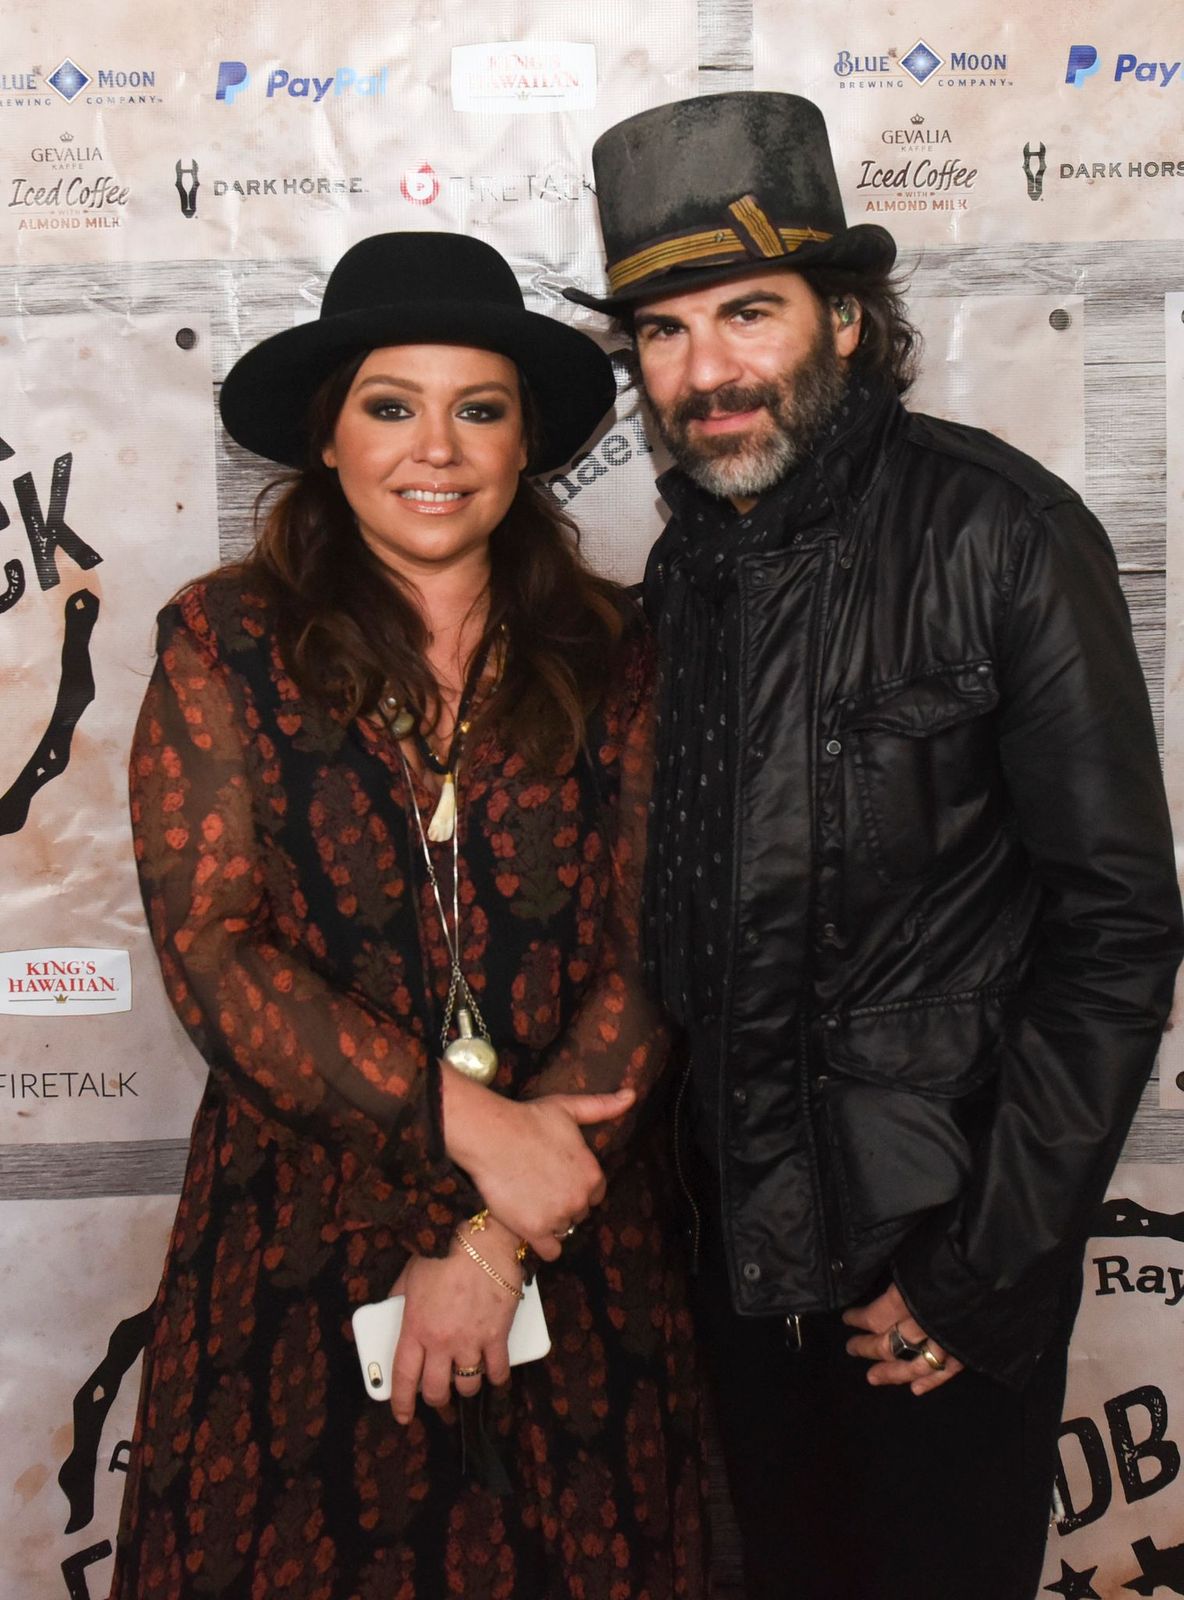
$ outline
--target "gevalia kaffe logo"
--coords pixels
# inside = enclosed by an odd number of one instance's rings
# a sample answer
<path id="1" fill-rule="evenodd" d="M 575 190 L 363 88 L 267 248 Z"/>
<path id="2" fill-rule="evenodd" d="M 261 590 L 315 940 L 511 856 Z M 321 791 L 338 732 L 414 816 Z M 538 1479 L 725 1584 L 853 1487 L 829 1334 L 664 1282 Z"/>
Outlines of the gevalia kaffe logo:
<path id="1" fill-rule="evenodd" d="M 24 173 L 11 173 L 4 207 L 18 216 L 17 231 L 35 232 L 114 228 L 121 225 L 123 210 L 129 202 L 129 188 L 110 173 L 88 173 L 82 169 L 104 161 L 100 146 L 80 144 L 68 130 L 60 135 L 58 145 L 37 146 L 28 153 L 34 168 Z"/>

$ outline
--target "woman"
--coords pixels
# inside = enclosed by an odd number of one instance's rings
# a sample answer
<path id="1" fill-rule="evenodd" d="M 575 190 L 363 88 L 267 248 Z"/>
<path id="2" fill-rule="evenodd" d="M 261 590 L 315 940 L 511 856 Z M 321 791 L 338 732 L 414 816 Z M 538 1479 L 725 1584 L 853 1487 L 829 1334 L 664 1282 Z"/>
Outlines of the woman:
<path id="1" fill-rule="evenodd" d="M 655 1197 L 662 1180 L 636 1129 L 666 1053 L 662 1024 L 637 982 L 636 928 L 648 763 L 647 653 L 620 593 L 580 565 L 560 516 L 523 475 L 563 464 L 613 401 L 609 363 L 584 335 L 525 311 L 512 271 L 490 247 L 455 235 L 404 234 L 369 238 L 349 251 L 330 277 L 319 321 L 269 339 L 238 362 L 222 388 L 222 418 L 240 444 L 298 470 L 244 564 L 190 587 L 160 618 L 159 660 L 132 748 L 132 815 L 146 906 L 172 1001 L 210 1065 L 149 1349 L 112 1596 L 390 1600 L 442 1595 L 648 1600 L 702 1592 L 693 1393 L 684 1364 L 690 1336 Z M 407 1295 L 390 1411 L 367 1398 L 348 1331 L 351 1311 L 394 1292 Z M 549 1357 L 509 1371 L 505 1343 L 533 1250 L 553 1344 Z M 496 1071 L 489 1085 L 463 1073 L 475 1061 Z"/>

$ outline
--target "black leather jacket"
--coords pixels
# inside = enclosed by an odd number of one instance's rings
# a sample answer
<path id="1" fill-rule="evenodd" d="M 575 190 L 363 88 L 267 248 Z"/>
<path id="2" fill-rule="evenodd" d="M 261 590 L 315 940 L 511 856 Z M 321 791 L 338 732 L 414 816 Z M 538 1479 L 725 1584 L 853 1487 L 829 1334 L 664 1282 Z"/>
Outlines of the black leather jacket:
<path id="1" fill-rule="evenodd" d="M 1154 729 L 1110 544 L 1074 491 L 995 437 L 890 406 L 845 501 L 852 509 L 783 549 L 739 561 L 743 648 L 739 696 L 741 766 L 726 1007 L 717 1029 L 691 1029 L 691 1052 L 710 1052 L 719 1092 L 722 1215 L 736 1307 L 747 1314 L 802 1312 L 853 1305 L 895 1280 L 919 1323 L 961 1360 L 1012 1384 L 1024 1381 L 1052 1329 L 1156 1052 L 1182 947 L 1180 903 Z M 646 579 L 647 610 L 657 616 L 675 537 L 670 529 L 654 549 Z"/>

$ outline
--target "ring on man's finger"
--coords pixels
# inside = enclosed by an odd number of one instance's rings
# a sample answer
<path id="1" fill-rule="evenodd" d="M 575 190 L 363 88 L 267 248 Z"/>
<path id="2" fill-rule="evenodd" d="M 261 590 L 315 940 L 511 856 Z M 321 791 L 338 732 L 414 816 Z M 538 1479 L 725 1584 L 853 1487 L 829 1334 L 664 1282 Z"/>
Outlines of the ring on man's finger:
<path id="1" fill-rule="evenodd" d="M 464 1367 L 453 1364 L 452 1371 L 454 1377 L 463 1378 L 481 1377 L 484 1372 L 484 1363 L 479 1361 L 476 1365 Z"/>
<path id="2" fill-rule="evenodd" d="M 900 1330 L 899 1323 L 894 1323 L 888 1333 L 889 1350 L 893 1358 L 899 1360 L 912 1360 L 926 1352 L 927 1343 L 915 1345 L 906 1340 Z"/>
<path id="3" fill-rule="evenodd" d="M 945 1370 L 946 1364 L 945 1358 L 937 1356 L 930 1346 L 927 1340 L 919 1353 L 934 1372 L 941 1372 Z"/>

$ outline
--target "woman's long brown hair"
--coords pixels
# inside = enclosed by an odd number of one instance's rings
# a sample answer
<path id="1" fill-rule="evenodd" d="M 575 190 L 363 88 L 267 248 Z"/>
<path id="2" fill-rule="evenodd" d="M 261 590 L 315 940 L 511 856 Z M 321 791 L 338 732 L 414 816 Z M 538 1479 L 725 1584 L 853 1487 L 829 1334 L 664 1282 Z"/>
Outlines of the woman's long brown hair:
<path id="1" fill-rule="evenodd" d="M 373 711 L 385 683 L 393 683 L 401 701 L 420 713 L 429 732 L 439 713 L 438 688 L 425 656 L 429 630 L 414 596 L 366 546 L 334 472 L 320 459 L 364 354 L 344 365 L 321 386 L 310 407 L 309 452 L 304 470 L 267 486 L 257 503 L 258 531 L 254 550 L 235 570 L 264 587 L 275 603 L 279 650 L 302 692 L 350 715 Z M 585 739 L 587 721 L 614 674 L 629 606 L 621 587 L 591 572 L 578 553 L 576 526 L 545 493 L 523 476 L 507 515 L 490 536 L 491 573 L 488 616 L 475 659 L 500 635 L 505 666 L 495 690 L 479 709 L 470 741 L 495 727 L 504 743 L 536 766 L 573 755 Z M 520 380 L 528 442 L 533 431 L 529 392 Z"/>

